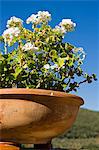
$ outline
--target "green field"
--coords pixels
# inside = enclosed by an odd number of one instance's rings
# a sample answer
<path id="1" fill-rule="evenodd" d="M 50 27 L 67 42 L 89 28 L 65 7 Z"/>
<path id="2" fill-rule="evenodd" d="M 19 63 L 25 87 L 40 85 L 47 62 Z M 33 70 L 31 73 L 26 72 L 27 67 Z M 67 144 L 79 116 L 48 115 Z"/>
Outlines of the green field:
<path id="1" fill-rule="evenodd" d="M 69 133 L 64 133 L 64 134 L 54 139 L 53 139 L 52 143 L 53 145 L 53 149 L 60 150 L 58 149 L 65 150 L 99 150 L 99 112 L 90 111 L 85 109 L 81 109 L 79 112 L 78 116 L 75 123 L 74 124 L 70 131 L 67 132 Z M 33 150 L 31 149 L 33 148 L 29 149 L 27 150 Z M 28 146 L 29 148 L 29 145 Z"/>

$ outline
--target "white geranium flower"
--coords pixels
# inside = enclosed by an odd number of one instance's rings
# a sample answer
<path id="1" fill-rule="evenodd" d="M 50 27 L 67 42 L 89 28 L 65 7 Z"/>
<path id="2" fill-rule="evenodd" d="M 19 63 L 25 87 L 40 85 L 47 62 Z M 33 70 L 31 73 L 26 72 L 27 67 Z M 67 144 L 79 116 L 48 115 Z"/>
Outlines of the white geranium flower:
<path id="1" fill-rule="evenodd" d="M 79 48 L 75 48 L 74 47 L 73 52 L 79 54 L 80 60 L 84 60 L 86 56 L 86 54 L 83 48 L 81 47 L 77 47 Z"/>
<path id="2" fill-rule="evenodd" d="M 45 64 L 47 65 L 44 65 L 45 70 L 46 69 L 50 69 L 50 65 L 49 64 Z"/>
<path id="3" fill-rule="evenodd" d="M 58 66 L 59 65 L 55 64 L 49 67 L 52 69 L 52 70 L 58 68 Z"/>
<path id="4" fill-rule="evenodd" d="M 79 47 L 78 50 L 82 52 L 85 50 L 81 47 Z"/>
<path id="5" fill-rule="evenodd" d="M 74 52 L 78 52 L 81 51 L 81 52 L 85 50 L 81 47 L 77 47 L 79 48 L 74 48 L 73 50 Z"/>
<path id="6" fill-rule="evenodd" d="M 57 64 L 51 65 L 47 64 L 43 66 L 45 67 L 43 68 L 48 69 L 52 69 L 52 70 L 59 67 L 58 66 Z"/>
<path id="7" fill-rule="evenodd" d="M 62 34 L 65 34 L 66 33 L 66 29 L 64 27 L 56 26 L 55 27 L 53 30 L 54 32 L 58 32 Z"/>
<path id="8" fill-rule="evenodd" d="M 36 23 L 37 21 L 37 15 L 33 14 L 28 18 L 27 18 L 26 22 L 27 24 L 32 23 Z"/>
<path id="9" fill-rule="evenodd" d="M 80 46 L 79 50 L 81 53 L 81 60 L 84 60 L 86 56 L 86 54 L 83 48 L 81 47 Z"/>
<path id="10" fill-rule="evenodd" d="M 30 42 L 26 43 L 22 48 L 22 50 L 26 51 L 31 50 L 37 51 L 38 49 L 38 47 L 35 47 L 34 44 L 33 44 Z"/>
<path id="11" fill-rule="evenodd" d="M 14 25 L 12 24 L 14 23 L 19 23 L 21 26 L 23 24 L 23 20 L 21 20 L 21 19 L 14 16 L 10 18 L 11 19 L 7 21 L 7 26 L 6 27 L 8 28 Z"/>
<path id="12" fill-rule="evenodd" d="M 8 29 L 7 29 L 3 32 L 3 36 L 4 38 L 9 35 L 11 35 L 18 36 L 20 32 L 20 31 L 18 27 L 12 27 Z"/>
<path id="13" fill-rule="evenodd" d="M 68 31 L 72 31 L 76 25 L 76 23 L 74 23 L 70 20 L 72 19 L 63 19 L 61 23 L 59 24 L 60 26 L 65 28 L 67 32 Z"/>
<path id="14" fill-rule="evenodd" d="M 10 45 L 11 41 L 15 38 L 13 37 L 18 37 L 20 33 L 20 29 L 17 27 L 13 27 L 6 29 L 3 33 L 2 35 L 4 39 L 4 40 L 8 42 L 8 45 Z"/>
<path id="15" fill-rule="evenodd" d="M 37 15 L 38 15 L 38 19 L 41 20 L 42 23 L 43 21 L 46 22 L 50 21 L 51 19 L 51 14 L 47 11 L 39 11 Z"/>
<path id="16" fill-rule="evenodd" d="M 83 52 L 82 59 L 83 60 L 84 60 L 86 56 L 85 52 L 84 54 Z"/>
<path id="17" fill-rule="evenodd" d="M 51 13 L 50 15 L 48 11 L 39 11 L 38 14 L 34 15 L 36 14 L 32 14 L 29 18 L 27 18 L 26 22 L 27 24 L 32 23 L 36 24 L 36 25 L 41 23 L 44 22 L 49 22 L 47 21 L 51 20 Z"/>

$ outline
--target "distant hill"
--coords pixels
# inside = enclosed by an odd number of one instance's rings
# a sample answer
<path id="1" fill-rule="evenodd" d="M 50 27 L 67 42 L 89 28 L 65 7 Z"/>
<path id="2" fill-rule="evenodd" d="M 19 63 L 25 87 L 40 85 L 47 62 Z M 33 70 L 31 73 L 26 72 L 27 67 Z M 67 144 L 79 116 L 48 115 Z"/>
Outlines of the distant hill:
<path id="1" fill-rule="evenodd" d="M 77 117 L 76 121 L 69 132 L 64 134 L 61 136 L 59 137 L 61 138 L 65 137 L 72 138 L 88 138 L 99 137 L 99 112 L 92 111 L 85 109 L 80 109 Z"/>
<path id="2" fill-rule="evenodd" d="M 53 140 L 53 148 L 60 148 L 62 150 L 99 150 L 99 112 L 96 112 L 84 109 L 80 109 L 79 113 L 78 114 L 77 118 L 74 124 L 70 130 L 66 133 L 65 133 L 62 135 L 54 139 Z"/>

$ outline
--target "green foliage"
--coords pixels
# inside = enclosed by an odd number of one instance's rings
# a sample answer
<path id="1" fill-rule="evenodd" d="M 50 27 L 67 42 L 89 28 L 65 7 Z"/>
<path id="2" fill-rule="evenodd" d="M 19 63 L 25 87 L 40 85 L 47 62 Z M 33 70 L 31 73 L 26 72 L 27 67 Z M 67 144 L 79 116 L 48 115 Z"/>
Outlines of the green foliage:
<path id="1" fill-rule="evenodd" d="M 61 150 L 99 150 L 99 142 L 97 145 L 96 140 L 96 138 L 88 138 L 84 139 L 80 138 L 78 139 L 74 139 L 62 138 L 64 139 L 55 138 L 55 140 L 54 138 L 52 142 L 53 146 L 53 150 L 54 150 L 55 147 L 56 149 L 56 150 L 60 149 Z"/>
<path id="2" fill-rule="evenodd" d="M 48 20 L 50 20 L 49 14 L 47 12 L 48 16 L 47 15 L 46 19 L 42 17 L 42 20 L 45 20 L 44 22 L 41 22 L 41 18 L 39 21 L 39 17 L 37 18 L 40 23 L 36 22 L 33 23 L 32 30 L 27 29 L 22 26 L 22 22 L 23 21 L 18 18 L 12 17 L 12 18 L 8 23 L 8 29 L 4 31 L 3 36 L 0 36 L 0 41 L 3 42 L 4 48 L 0 54 L 0 88 L 16 87 L 19 88 L 38 88 L 55 90 L 68 92 L 75 91 L 79 88 L 80 84 L 85 83 L 85 82 L 90 83 L 94 80 L 96 80 L 96 75 L 94 74 L 90 75 L 86 73 L 82 70 L 83 59 L 84 59 L 85 54 L 82 48 L 78 48 L 75 46 L 69 43 L 65 43 L 63 42 L 64 36 L 65 33 L 63 33 L 61 27 L 55 28 L 50 27 L 48 24 Z M 63 23 L 64 28 L 66 27 L 65 31 L 72 31 L 73 25 L 75 26 L 76 25 L 72 22 L 71 21 L 70 26 L 67 22 L 65 27 L 64 22 L 60 24 L 62 25 Z M 10 47 L 14 48 L 11 52 L 7 53 L 8 52 Z M 46 12 L 43 12 L 41 16 L 46 14 Z"/>

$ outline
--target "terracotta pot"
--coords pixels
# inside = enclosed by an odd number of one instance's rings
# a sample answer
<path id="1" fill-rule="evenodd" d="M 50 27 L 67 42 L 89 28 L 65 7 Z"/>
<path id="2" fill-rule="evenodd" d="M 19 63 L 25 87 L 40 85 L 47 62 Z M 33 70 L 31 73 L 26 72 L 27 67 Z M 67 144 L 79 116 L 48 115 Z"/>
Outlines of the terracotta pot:
<path id="1" fill-rule="evenodd" d="M 13 143 L 7 142 L 0 142 L 0 150 L 21 150 L 17 147 L 12 145 L 14 144 Z"/>
<path id="2" fill-rule="evenodd" d="M 60 92 L 48 90 L 34 89 L 23 89 L 19 88 L 15 89 L 13 88 L 11 89 L 0 89 L 0 137 L 1 141 L 5 141 L 12 142 L 21 143 L 25 144 L 32 143 L 36 144 L 41 143 L 46 143 L 52 139 L 52 138 L 57 136 L 66 131 L 70 128 L 75 120 L 76 117 L 80 106 L 84 103 L 82 99 L 82 98 L 79 97 L 71 94 L 67 94 L 64 92 Z"/>

